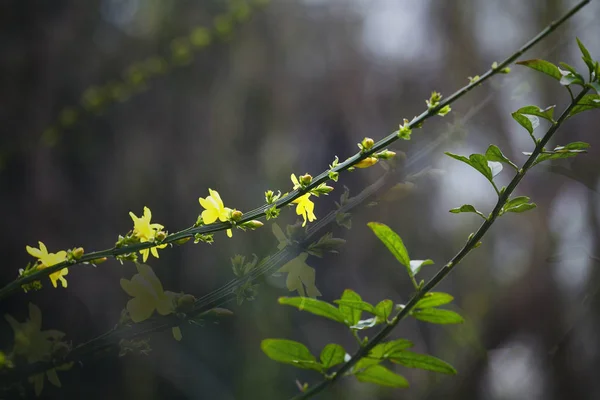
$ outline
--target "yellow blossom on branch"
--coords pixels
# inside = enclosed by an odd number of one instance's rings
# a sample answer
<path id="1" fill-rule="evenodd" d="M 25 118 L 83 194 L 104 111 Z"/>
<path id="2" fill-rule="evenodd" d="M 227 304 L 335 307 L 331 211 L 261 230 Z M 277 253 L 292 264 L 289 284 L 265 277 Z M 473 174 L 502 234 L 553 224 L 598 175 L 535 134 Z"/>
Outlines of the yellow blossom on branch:
<path id="1" fill-rule="evenodd" d="M 297 204 L 296 209 L 297 215 L 302 216 L 304 221 L 302 226 L 304 227 L 309 220 L 311 222 L 317 219 L 314 213 L 314 203 L 310 199 L 311 193 L 307 193 L 292 201 L 292 203 Z M 294 185 L 293 189 L 298 189 L 302 187 L 295 174 L 291 174 L 291 179 Z"/>
<path id="2" fill-rule="evenodd" d="M 290 261 L 280 268 L 277 272 L 283 272 L 288 274 L 286 280 L 286 285 L 289 291 L 297 291 L 299 295 L 303 297 L 306 296 L 314 298 L 322 295 L 315 285 L 315 269 L 305 263 L 309 253 L 301 253 L 299 256 Z"/>
<path id="3" fill-rule="evenodd" d="M 224 206 L 224 204 L 220 197 L 219 193 L 215 190 L 209 189 L 209 196 L 205 198 L 199 198 L 200 205 L 205 209 L 201 215 L 202 219 L 205 224 L 210 224 L 216 221 L 217 219 L 222 222 L 226 222 L 230 220 L 232 211 L 230 208 Z M 232 230 L 228 228 L 227 233 L 227 237 L 232 237 Z"/>
<path id="4" fill-rule="evenodd" d="M 132 211 L 129 214 L 134 223 L 133 235 L 137 237 L 142 242 L 154 241 L 156 237 L 156 234 L 164 229 L 163 225 L 156 223 L 151 223 L 152 216 L 151 211 L 148 207 L 144 207 L 144 212 L 142 217 L 137 217 Z M 159 258 L 157 248 L 162 249 L 166 247 L 166 244 L 162 244 L 148 249 L 139 250 L 143 257 L 143 261 L 146 262 L 150 253 L 155 257 Z"/>
<path id="5" fill-rule="evenodd" d="M 150 266 L 143 264 L 135 263 L 138 273 L 133 276 L 131 280 L 121 279 L 120 284 L 123 290 L 133 298 L 129 300 L 126 307 L 130 315 L 133 322 L 138 323 L 143 321 L 149 318 L 155 310 L 161 315 L 168 315 L 174 311 L 174 301 L 176 293 L 163 290 L 162 284 L 155 274 Z"/>
<path id="6" fill-rule="evenodd" d="M 45 245 L 39 240 L 39 249 L 30 246 L 26 246 L 27 252 L 34 257 L 38 258 L 38 269 L 44 269 L 60 263 L 67 259 L 67 255 L 66 251 L 60 251 L 56 253 L 49 253 Z M 50 278 L 54 287 L 57 288 L 57 282 L 59 279 L 65 289 L 67 286 L 67 282 L 64 276 L 68 274 L 68 268 L 63 268 L 49 275 Z"/>
<path id="7" fill-rule="evenodd" d="M 311 194 L 307 193 L 293 201 L 293 203 L 297 204 L 296 211 L 297 215 L 301 215 L 304 221 L 302 225 L 303 227 L 306 225 L 307 221 L 311 222 L 317 219 L 314 213 L 314 203 L 310 199 Z"/>
<path id="8" fill-rule="evenodd" d="M 133 276 L 131 280 L 121 279 L 120 284 L 123 290 L 133 298 L 128 301 L 126 308 L 133 322 L 138 323 L 147 319 L 152 315 L 155 309 L 161 315 L 167 315 L 176 311 L 176 307 L 177 299 L 183 296 L 170 291 L 164 291 L 161 283 L 150 266 L 143 264 L 135 263 L 138 273 Z M 179 342 L 182 338 L 181 329 L 176 326 L 172 328 L 173 337 Z"/>
<path id="9" fill-rule="evenodd" d="M 14 334 L 14 345 L 13 352 L 18 355 L 25 357 L 28 363 L 34 363 L 46 360 L 52 357 L 53 352 L 67 345 L 61 341 L 65 334 L 56 330 L 41 330 L 42 322 L 42 317 L 40 309 L 35 304 L 29 303 L 29 319 L 22 323 L 19 322 L 10 315 L 5 314 L 5 318 L 13 330 Z M 55 386 L 62 387 L 56 371 L 57 370 L 65 370 L 71 368 L 72 364 L 71 362 L 29 377 L 29 382 L 33 384 L 36 396 L 40 395 L 42 391 L 45 377 Z"/>

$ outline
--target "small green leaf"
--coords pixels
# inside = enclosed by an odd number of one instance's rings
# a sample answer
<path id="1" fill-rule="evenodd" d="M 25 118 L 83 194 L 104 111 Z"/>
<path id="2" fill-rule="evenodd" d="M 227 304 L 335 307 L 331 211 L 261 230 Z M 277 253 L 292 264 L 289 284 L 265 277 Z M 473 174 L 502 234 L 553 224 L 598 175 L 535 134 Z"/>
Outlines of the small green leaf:
<path id="1" fill-rule="evenodd" d="M 427 308 L 429 309 L 416 310 L 411 313 L 412 316 L 419 320 L 436 324 L 452 324 L 463 323 L 464 319 L 457 313 L 453 311 L 435 308 Z"/>
<path id="2" fill-rule="evenodd" d="M 365 382 L 372 383 L 384 386 L 399 388 L 406 388 L 410 385 L 403 376 L 399 375 L 380 365 L 372 365 L 355 373 L 356 378 L 361 382 Z"/>
<path id="3" fill-rule="evenodd" d="M 579 38 L 576 37 L 576 40 L 579 48 L 583 56 L 583 57 L 587 58 L 592 59 L 592 58 L 589 52 L 582 42 L 581 42 Z"/>
<path id="4" fill-rule="evenodd" d="M 396 339 L 394 340 L 377 344 L 370 352 L 368 357 L 373 358 L 380 360 L 384 360 L 392 356 L 397 352 L 413 347 L 413 343 L 411 341 L 404 339 Z"/>
<path id="5" fill-rule="evenodd" d="M 557 66 L 550 62 L 544 60 L 538 59 L 533 59 L 531 60 L 527 60 L 516 62 L 516 64 L 525 66 L 533 69 L 543 73 L 557 80 L 561 80 L 561 75 L 559 70 Z"/>
<path id="6" fill-rule="evenodd" d="M 488 148 L 485 154 L 486 158 L 490 161 L 500 162 L 508 164 L 516 170 L 519 170 L 518 166 L 508 159 L 497 146 L 492 144 Z"/>
<path id="7" fill-rule="evenodd" d="M 369 222 L 367 225 L 372 229 L 375 234 L 384 244 L 388 249 L 396 258 L 401 264 L 407 267 L 410 276 L 413 272 L 410 269 L 410 259 L 407 251 L 399 235 L 398 235 L 390 228 L 385 224 L 374 222 Z"/>
<path id="8" fill-rule="evenodd" d="M 563 146 L 556 146 L 552 152 L 548 152 L 540 154 L 536 160 L 533 165 L 535 165 L 548 160 L 569 158 L 585 152 L 590 147 L 588 143 L 582 142 L 573 142 Z M 527 154 L 530 155 L 531 153 Z"/>
<path id="9" fill-rule="evenodd" d="M 298 342 L 284 339 L 266 339 L 261 342 L 261 348 L 268 357 L 276 361 L 293 365 L 299 368 L 306 369 L 311 369 L 319 371 L 322 371 L 322 366 L 317 362 L 315 357 L 310 352 L 306 346 Z"/>
<path id="10" fill-rule="evenodd" d="M 343 314 L 334 306 L 326 302 L 312 298 L 306 297 L 281 297 L 277 300 L 280 304 L 293 306 L 302 311 L 306 311 L 314 314 L 320 316 L 345 324 L 345 319 Z"/>
<path id="11" fill-rule="evenodd" d="M 553 150 L 555 151 L 570 150 L 585 150 L 589 148 L 590 147 L 589 143 L 579 141 L 577 142 L 573 142 L 568 144 L 564 146 L 558 146 Z"/>
<path id="12" fill-rule="evenodd" d="M 320 357 L 321 363 L 324 369 L 327 369 L 337 365 L 343 363 L 346 353 L 343 347 L 337 344 L 330 343 L 325 346 L 321 352 Z"/>
<path id="13" fill-rule="evenodd" d="M 386 299 L 378 303 L 375 307 L 375 314 L 377 317 L 377 322 L 387 322 L 387 321 L 393 310 L 394 304 L 392 300 Z"/>
<path id="14" fill-rule="evenodd" d="M 458 213 L 475 213 L 482 217 L 482 218 L 487 219 L 484 214 L 479 211 L 475 209 L 475 207 L 469 204 L 466 204 L 454 209 L 449 210 L 449 212 L 457 214 Z"/>
<path id="15" fill-rule="evenodd" d="M 388 359 L 393 362 L 409 368 L 415 368 L 452 375 L 455 375 L 457 372 L 450 364 L 438 358 L 429 355 L 416 353 L 404 350 L 396 353 Z"/>
<path id="16" fill-rule="evenodd" d="M 541 109 L 538 107 L 533 105 L 529 105 L 521 108 L 516 111 L 516 113 L 537 116 L 545 119 L 553 123 L 553 114 L 555 106 L 550 106 L 545 109 Z M 500 160 L 495 160 L 498 161 Z"/>
<path id="17" fill-rule="evenodd" d="M 525 204 L 521 204 L 513 207 L 507 208 L 504 209 L 504 212 L 522 213 L 523 212 L 530 210 L 537 207 L 538 206 L 534 203 L 529 203 Z"/>
<path id="18" fill-rule="evenodd" d="M 461 161 L 472 167 L 478 171 L 483 175 L 491 182 L 493 178 L 492 172 L 488 164 L 487 158 L 483 155 L 479 154 L 471 154 L 468 158 L 448 152 L 445 153 L 445 154 L 459 161 Z"/>
<path id="19" fill-rule="evenodd" d="M 600 94 L 600 82 L 592 82 L 588 84 L 599 94 Z"/>
<path id="20" fill-rule="evenodd" d="M 568 64 L 563 62 L 559 62 L 559 64 L 563 69 L 560 73 L 564 76 L 568 74 L 569 73 L 574 74 L 572 75 L 577 75 L 579 74 L 577 70 L 572 66 Z M 561 70 L 559 67 L 559 71 Z"/>
<path id="21" fill-rule="evenodd" d="M 522 114 L 514 111 L 511 115 L 513 118 L 531 134 L 533 134 L 533 132 L 539 125 L 539 118 L 534 115 Z"/>
<path id="22" fill-rule="evenodd" d="M 450 294 L 439 292 L 431 292 L 426 294 L 421 300 L 419 300 L 415 306 L 415 309 L 423 309 L 437 307 L 451 302 L 454 298 Z"/>
<path id="23" fill-rule="evenodd" d="M 343 316 L 347 325 L 350 326 L 357 324 L 361 317 L 362 312 L 360 308 L 350 307 L 343 304 L 339 304 L 338 308 L 340 312 Z M 342 295 L 341 300 L 346 301 L 351 301 L 362 302 L 361 296 L 357 293 L 349 289 L 345 289 Z"/>
<path id="24" fill-rule="evenodd" d="M 431 259 L 427 259 L 425 260 L 411 260 L 410 263 L 410 268 L 412 272 L 413 276 L 416 276 L 419 272 L 422 267 L 428 265 L 433 265 L 434 263 Z"/>
<path id="25" fill-rule="evenodd" d="M 573 107 L 569 115 L 570 117 L 579 113 L 596 108 L 600 108 L 600 94 L 586 94 L 577 104 L 575 107 Z"/>
<path id="26" fill-rule="evenodd" d="M 519 196 L 513 198 L 506 202 L 503 208 L 509 208 L 521 205 L 522 204 L 529 203 L 530 199 L 529 197 L 525 196 Z"/>
<path id="27" fill-rule="evenodd" d="M 578 76 L 570 73 L 566 73 L 560 80 L 560 84 L 564 86 L 568 86 L 572 84 L 583 84 L 583 80 Z"/>

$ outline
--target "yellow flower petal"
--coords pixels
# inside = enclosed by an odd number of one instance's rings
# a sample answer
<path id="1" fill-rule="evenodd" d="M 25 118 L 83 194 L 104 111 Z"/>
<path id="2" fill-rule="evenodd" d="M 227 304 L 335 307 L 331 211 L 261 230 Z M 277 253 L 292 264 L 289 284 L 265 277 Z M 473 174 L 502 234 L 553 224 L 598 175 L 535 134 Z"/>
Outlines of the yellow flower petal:
<path id="1" fill-rule="evenodd" d="M 155 308 L 154 299 L 150 297 L 146 296 L 141 296 L 130 299 L 127 304 L 127 309 L 130 315 L 133 322 L 138 323 L 143 321 L 149 318 L 152 314 Z"/>
<path id="2" fill-rule="evenodd" d="M 179 326 L 176 326 L 172 328 L 172 333 L 175 340 L 180 341 L 182 340 L 182 335 L 181 330 Z"/>
<path id="3" fill-rule="evenodd" d="M 231 229 L 227 229 L 227 230 L 226 232 L 228 237 L 231 238 L 232 236 L 232 231 Z"/>
<path id="4" fill-rule="evenodd" d="M 155 274 L 151 267 L 147 265 L 138 263 L 136 265 L 138 272 L 141 276 L 151 287 L 156 296 L 160 296 L 164 294 L 162 284 Z"/>

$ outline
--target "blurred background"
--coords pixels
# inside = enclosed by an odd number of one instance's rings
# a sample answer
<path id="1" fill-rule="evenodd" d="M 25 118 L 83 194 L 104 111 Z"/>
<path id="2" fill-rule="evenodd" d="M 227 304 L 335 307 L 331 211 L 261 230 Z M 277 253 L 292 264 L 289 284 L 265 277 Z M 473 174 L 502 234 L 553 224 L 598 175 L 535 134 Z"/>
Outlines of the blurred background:
<path id="1" fill-rule="evenodd" d="M 4 1 L 0 6 L 0 126 L 1 284 L 8 284 L 31 259 L 24 249 L 42 240 L 51 252 L 82 245 L 86 252 L 108 248 L 132 227 L 129 210 L 140 216 L 145 205 L 151 208 L 154 220 L 173 232 L 192 225 L 201 211 L 197 197 L 208 197 L 208 188 L 218 190 L 227 206 L 246 211 L 263 204 L 265 189 L 291 190 L 290 173 L 318 175 L 338 156 L 343 160 L 357 151 L 356 145 L 365 135 L 378 139 L 396 130 L 399 123 L 425 111 L 425 100 L 434 89 L 446 96 L 509 55 L 576 2 L 555 0 L 518 1 L 294 0 L 162 0 L 22 1 Z M 538 166 L 520 185 L 516 194 L 530 196 L 538 206 L 534 211 L 501 217 L 478 248 L 439 287 L 457 298 L 451 307 L 467 319 L 461 326 L 438 326 L 404 320 L 393 335 L 415 341 L 415 350 L 445 359 L 460 371 L 456 377 L 396 367 L 411 383 L 411 389 L 394 390 L 344 379 L 317 399 L 600 399 L 599 367 L 600 281 L 599 112 L 591 111 L 569 121 L 554 138 L 554 145 L 583 140 L 593 145 L 588 155 Z M 452 114 L 428 121 L 410 142 L 396 142 L 393 147 L 410 161 L 395 182 L 424 170 L 408 192 L 353 211 L 351 230 L 333 224 L 325 229 L 348 241 L 340 253 L 308 258 L 324 301 L 338 299 L 345 288 L 352 288 L 373 304 L 388 297 L 398 303 L 408 300 L 412 287 L 404 271 L 365 225 L 370 221 L 384 222 L 401 235 L 413 259 L 432 258 L 437 264 L 421 272 L 427 279 L 458 251 L 480 222 L 476 215 L 447 213 L 466 202 L 487 213 L 495 203 L 495 193 L 480 175 L 442 153 L 483 153 L 492 142 L 519 165 L 532 148 L 529 136 L 509 115 L 527 104 L 557 105 L 556 115 L 569 101 L 567 92 L 550 78 L 514 65 L 510 74 L 495 77 L 454 104 Z M 73 399 L 286 399 L 298 392 L 295 381 L 317 383 L 320 375 L 269 360 L 260 349 L 260 340 L 271 337 L 302 341 L 317 355 L 326 343 L 339 342 L 352 354 L 356 342 L 341 325 L 277 304 L 276 297 L 290 295 L 282 276 L 262 280 L 255 301 L 225 305 L 235 313 L 217 325 L 183 326 L 183 342 L 175 342 L 168 331 L 151 335 L 149 355 L 110 355 L 59 373 L 62 389 L 45 382 L 42 397 Z M 2 301 L 2 312 L 24 322 L 29 301 L 41 307 L 44 329 L 60 329 L 75 346 L 114 327 L 129 297 L 118 284 L 136 272 L 133 264 L 111 260 L 97 267 L 71 267 L 67 289 L 54 289 L 46 279 L 40 292 L 20 293 Z M 166 250 L 148 261 L 167 290 L 203 296 L 233 278 L 230 258 L 236 254 L 266 256 L 277 250 L 270 222 L 255 232 L 235 231 L 232 240 L 218 232 L 214 244 L 188 245 Z M 578 36 L 596 59 L 600 56 L 600 4 L 594 1 L 525 56 L 584 67 L 574 39 Z M 334 209 L 345 184 L 353 196 L 380 177 L 384 170 L 378 166 L 342 175 L 331 196 L 315 199 L 317 219 Z M 1 350 L 10 351 L 14 334 L 3 317 L 0 322 Z M 292 209 L 282 211 L 279 226 L 297 221 Z M 496 179 L 506 185 L 513 175 L 506 169 Z M 32 386 L 25 382 L 26 396 L 34 396 Z"/>

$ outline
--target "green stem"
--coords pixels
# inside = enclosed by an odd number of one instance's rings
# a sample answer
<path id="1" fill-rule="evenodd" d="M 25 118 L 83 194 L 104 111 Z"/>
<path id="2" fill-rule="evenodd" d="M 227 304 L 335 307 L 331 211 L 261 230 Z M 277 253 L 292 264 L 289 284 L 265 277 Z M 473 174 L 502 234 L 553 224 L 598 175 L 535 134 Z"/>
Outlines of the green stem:
<path id="1" fill-rule="evenodd" d="M 436 275 L 423 286 L 421 290 L 416 292 L 405 306 L 394 318 L 391 323 L 383 328 L 366 344 L 355 353 L 350 360 L 341 366 L 332 379 L 323 381 L 297 396 L 293 397 L 293 400 L 307 399 L 322 391 L 334 383 L 347 372 L 361 359 L 368 355 L 371 350 L 391 333 L 403 318 L 410 314 L 419 300 L 426 294 L 435 288 L 464 258 L 476 245 L 487 232 L 500 214 L 503 207 L 509 199 L 511 195 L 529 169 L 533 166 L 536 159 L 541 153 L 543 148 L 562 124 L 569 116 L 570 111 L 583 97 L 589 89 L 585 87 L 565 110 L 561 115 L 556 124 L 551 127 L 537 145 L 534 150 L 521 169 L 516 174 L 500 197 L 490 216 L 480 227 L 472 237 L 468 240 L 460 251 L 443 267 L 438 271 Z"/>

